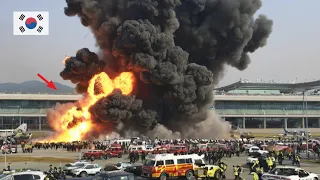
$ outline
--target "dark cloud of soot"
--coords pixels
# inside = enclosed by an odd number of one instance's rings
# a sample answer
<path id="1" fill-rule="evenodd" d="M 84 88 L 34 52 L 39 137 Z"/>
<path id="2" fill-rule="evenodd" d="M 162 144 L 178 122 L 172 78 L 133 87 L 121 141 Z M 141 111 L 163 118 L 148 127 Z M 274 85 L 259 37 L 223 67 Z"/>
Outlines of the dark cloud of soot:
<path id="1" fill-rule="evenodd" d="M 118 130 L 119 134 L 129 130 L 144 133 L 163 126 L 175 132 L 179 132 L 183 135 L 189 134 L 186 130 L 208 119 L 208 107 L 213 106 L 213 88 L 223 76 L 224 65 L 230 65 L 240 70 L 245 70 L 250 62 L 249 53 L 253 53 L 259 48 L 265 46 L 272 29 L 273 22 L 263 15 L 254 18 L 255 13 L 262 5 L 261 0 L 67 0 L 67 6 L 64 13 L 68 16 L 79 16 L 82 25 L 90 28 L 103 55 L 103 61 L 98 59 L 98 55 L 85 48 L 78 51 L 75 57 L 71 57 L 66 61 L 65 68 L 60 74 L 64 80 L 69 80 L 75 84 L 79 93 L 86 92 L 88 82 L 95 74 L 104 71 L 113 77 L 124 71 L 133 71 L 138 80 L 135 86 L 134 95 L 128 96 L 122 94 L 117 90 L 108 96 L 99 100 L 96 104 L 91 107 L 90 111 L 96 121 L 109 121 L 122 126 Z M 217 120 L 211 126 L 221 126 Z"/>

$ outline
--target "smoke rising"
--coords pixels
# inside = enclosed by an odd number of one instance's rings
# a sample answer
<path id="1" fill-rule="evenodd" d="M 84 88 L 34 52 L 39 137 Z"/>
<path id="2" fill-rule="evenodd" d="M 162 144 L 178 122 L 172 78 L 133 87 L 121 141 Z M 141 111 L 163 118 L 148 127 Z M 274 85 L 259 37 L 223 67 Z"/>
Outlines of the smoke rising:
<path id="1" fill-rule="evenodd" d="M 203 137 L 228 133 L 229 126 L 217 118 L 214 112 L 208 112 L 208 108 L 213 105 L 213 89 L 223 74 L 224 65 L 230 65 L 240 70 L 246 69 L 251 60 L 249 54 L 264 46 L 272 30 L 272 21 L 262 14 L 255 20 L 254 15 L 262 5 L 261 0 L 103 0 L 66 0 L 67 4 L 65 11 L 66 16 L 79 16 L 82 24 L 90 28 L 96 39 L 97 45 L 105 55 L 103 61 L 99 61 L 98 56 L 94 53 L 85 48 L 78 51 L 77 55 L 66 61 L 66 68 L 59 74 L 65 79 L 77 84 L 78 93 L 85 93 L 89 80 L 96 74 L 104 70 L 111 76 L 126 71 L 133 71 L 139 80 L 135 86 L 134 95 L 127 96 L 116 90 L 108 96 L 101 99 L 89 110 L 97 122 L 111 122 L 117 127 L 120 134 L 127 132 L 140 132 L 150 136 L 159 134 L 163 136 L 168 135 L 175 137 L 181 136 L 185 137 L 190 136 Z"/>

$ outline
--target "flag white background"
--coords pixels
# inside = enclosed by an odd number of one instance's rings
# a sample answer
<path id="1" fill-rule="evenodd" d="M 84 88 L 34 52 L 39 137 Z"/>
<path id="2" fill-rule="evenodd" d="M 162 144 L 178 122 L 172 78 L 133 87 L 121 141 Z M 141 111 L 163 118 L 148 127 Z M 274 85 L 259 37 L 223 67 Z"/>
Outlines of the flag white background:
<path id="1" fill-rule="evenodd" d="M 13 14 L 13 35 L 49 35 L 49 12 L 41 11 L 15 11 Z M 37 22 L 37 26 L 33 29 L 29 29 L 27 28 L 25 23 L 26 21 L 29 17 L 35 18 Z M 22 14 L 24 15 L 24 16 L 23 20 L 19 19 Z M 21 28 L 22 26 L 24 30 L 22 33 Z M 37 17 L 40 13 L 41 17 L 42 18 Z"/>

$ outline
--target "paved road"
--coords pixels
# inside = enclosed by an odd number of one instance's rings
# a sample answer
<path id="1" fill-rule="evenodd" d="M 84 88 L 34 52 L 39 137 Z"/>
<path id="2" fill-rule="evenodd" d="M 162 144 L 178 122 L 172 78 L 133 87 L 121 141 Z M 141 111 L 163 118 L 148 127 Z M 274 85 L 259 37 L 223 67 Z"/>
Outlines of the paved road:
<path id="1" fill-rule="evenodd" d="M 26 156 L 43 157 L 70 158 L 74 158 L 75 160 L 79 157 L 79 153 L 69 152 L 62 150 L 54 150 L 48 149 L 50 150 L 36 150 L 31 154 L 22 154 L 24 153 L 12 154 L 8 155 L 8 157 L 11 156 L 19 156 L 23 155 Z M 229 179 L 233 179 L 232 165 L 244 165 L 247 157 L 243 155 L 243 156 L 239 157 L 225 158 L 223 160 L 229 167 L 226 174 L 228 180 Z M 26 167 L 38 169 L 44 171 L 48 170 L 51 163 L 28 162 L 25 165 L 25 162 L 14 162 L 10 164 L 12 164 L 12 168 L 22 168 Z M 108 160 L 97 160 L 93 163 L 96 163 L 102 166 L 104 166 L 107 164 L 114 164 L 120 162 L 126 162 L 128 161 L 127 157 L 123 157 L 125 158 L 112 158 Z M 303 163 L 302 162 L 301 167 L 308 171 L 313 172 L 319 174 L 320 172 L 320 167 L 316 164 L 307 164 Z M 248 180 L 248 179 L 252 179 L 252 175 L 248 175 L 249 171 L 246 167 L 247 166 L 243 166 L 245 167 L 243 175 L 244 178 Z M 56 163 L 52 165 L 58 167 L 65 165 L 62 163 Z M 1 161 L 0 165 L 0 168 L 5 167 L 5 163 Z M 285 161 L 284 164 L 289 165 L 291 165 L 291 161 Z M 5 156 L 3 155 L 1 154 L 1 156 Z"/>

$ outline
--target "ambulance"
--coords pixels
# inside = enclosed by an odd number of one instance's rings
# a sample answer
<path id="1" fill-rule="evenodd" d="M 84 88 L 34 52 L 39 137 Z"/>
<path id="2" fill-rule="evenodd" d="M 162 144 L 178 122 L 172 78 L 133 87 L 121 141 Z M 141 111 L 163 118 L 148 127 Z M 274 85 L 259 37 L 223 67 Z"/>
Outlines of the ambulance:
<path id="1" fill-rule="evenodd" d="M 188 180 L 192 179 L 194 175 L 194 170 L 199 167 L 204 165 L 205 163 L 204 159 L 204 155 L 200 156 L 197 154 L 180 155 L 168 154 L 150 154 L 146 156 L 146 160 L 142 168 L 142 177 L 165 180 L 170 177 L 184 177 Z"/>

